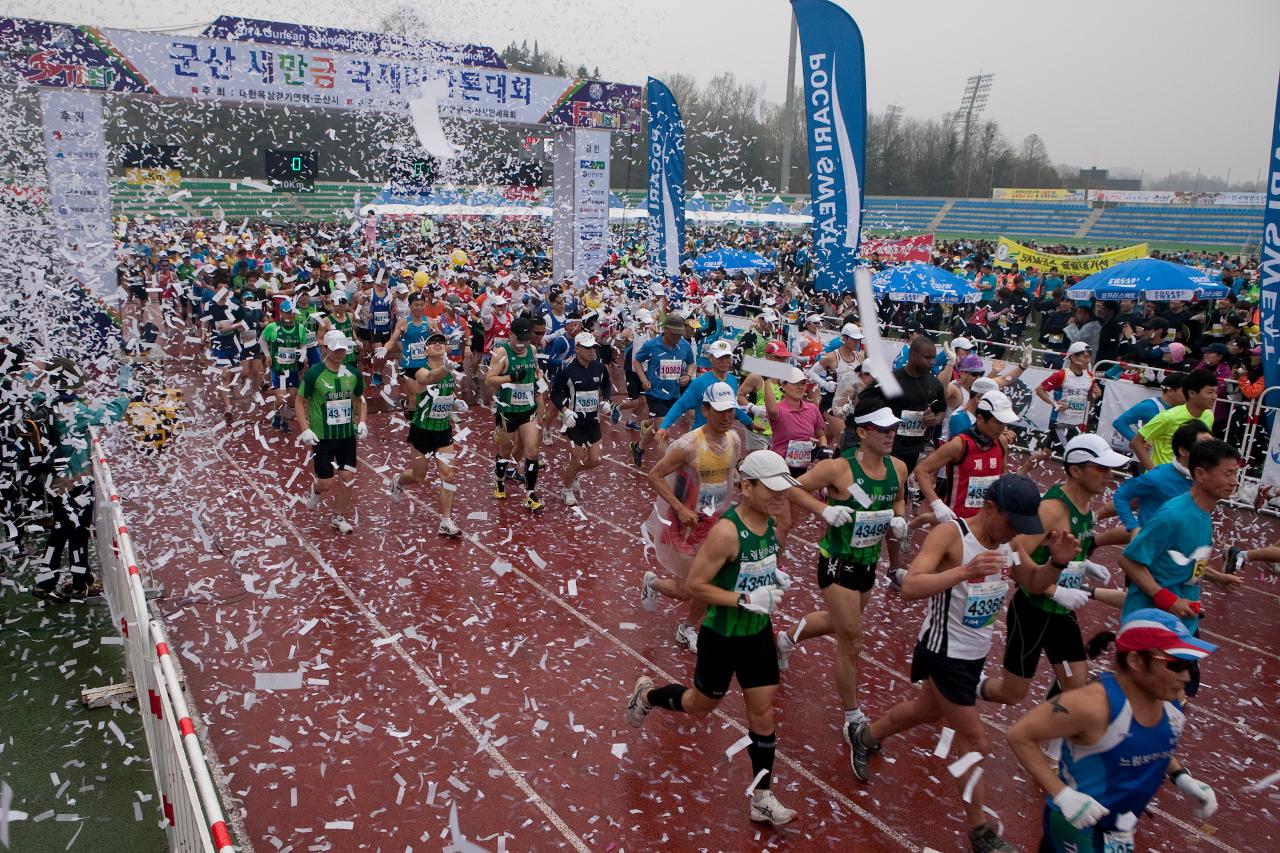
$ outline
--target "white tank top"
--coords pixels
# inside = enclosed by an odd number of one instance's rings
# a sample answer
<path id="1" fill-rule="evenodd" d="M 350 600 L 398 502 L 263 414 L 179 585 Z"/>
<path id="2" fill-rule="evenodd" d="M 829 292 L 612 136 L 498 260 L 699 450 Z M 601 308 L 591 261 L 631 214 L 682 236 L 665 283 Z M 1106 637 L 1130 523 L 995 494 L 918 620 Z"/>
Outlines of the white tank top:
<path id="1" fill-rule="evenodd" d="M 931 651 L 952 659 L 973 660 L 985 658 L 990 649 L 994 624 L 1003 608 L 1009 586 L 1008 573 L 1016 558 L 1008 543 L 995 548 L 1005 557 L 1005 566 L 1001 571 L 984 577 L 981 581 L 962 582 L 929 598 L 926 618 L 917 639 Z M 989 549 L 978 542 L 963 519 L 954 519 L 962 533 L 963 553 L 962 564 L 966 564 Z"/>
<path id="2" fill-rule="evenodd" d="M 836 353 L 835 377 L 836 387 L 834 394 L 837 400 L 841 399 L 847 390 L 859 382 L 856 368 L 862 361 L 855 356 L 854 360 L 846 361 L 843 357 L 842 351 L 838 349 Z"/>
<path id="3" fill-rule="evenodd" d="M 1060 424 L 1071 424 L 1076 425 L 1084 423 L 1090 393 L 1093 387 L 1094 379 L 1092 372 L 1087 370 L 1077 376 L 1070 368 L 1065 368 L 1065 376 L 1061 391 L 1061 400 L 1067 404 L 1065 411 L 1059 411 L 1056 421 Z"/>

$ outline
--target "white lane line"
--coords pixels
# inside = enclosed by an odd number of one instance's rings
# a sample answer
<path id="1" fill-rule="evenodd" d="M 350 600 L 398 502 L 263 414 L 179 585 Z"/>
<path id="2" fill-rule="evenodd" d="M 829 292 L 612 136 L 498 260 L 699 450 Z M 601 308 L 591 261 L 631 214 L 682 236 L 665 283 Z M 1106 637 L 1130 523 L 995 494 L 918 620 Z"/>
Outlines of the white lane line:
<path id="1" fill-rule="evenodd" d="M 461 709 L 452 707 L 453 697 L 449 696 L 432 677 L 405 649 L 397 639 L 400 635 L 389 630 L 345 582 L 314 546 L 282 511 L 278 501 L 271 500 L 265 492 L 219 443 L 216 450 L 231 465 L 233 470 L 258 496 L 335 583 L 354 607 L 415 674 L 418 679 L 482 747 L 485 752 L 544 815 L 578 853 L 589 853 L 590 849 L 582 840 L 510 763 Z"/>

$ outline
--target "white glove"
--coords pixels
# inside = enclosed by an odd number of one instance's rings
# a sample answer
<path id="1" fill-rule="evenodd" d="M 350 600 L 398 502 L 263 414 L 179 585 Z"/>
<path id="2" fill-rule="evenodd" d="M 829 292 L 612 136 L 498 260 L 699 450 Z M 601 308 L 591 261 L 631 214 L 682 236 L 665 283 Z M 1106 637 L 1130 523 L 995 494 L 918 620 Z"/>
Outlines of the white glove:
<path id="1" fill-rule="evenodd" d="M 829 379 L 824 380 L 820 380 L 817 384 L 822 391 L 828 393 L 833 393 L 836 389 L 836 381 Z"/>
<path id="2" fill-rule="evenodd" d="M 1086 591 L 1057 586 L 1051 597 L 1054 602 L 1061 606 L 1074 611 L 1085 605 L 1091 598 L 1090 594 Z"/>
<path id="3" fill-rule="evenodd" d="M 930 507 L 935 517 L 935 521 L 939 524 L 955 520 L 956 516 L 950 507 L 940 499 L 935 499 L 930 502 Z"/>
<path id="4" fill-rule="evenodd" d="M 602 414 L 609 417 L 612 414 L 614 407 L 612 403 L 608 401 L 601 401 L 599 404 L 599 409 Z"/>
<path id="5" fill-rule="evenodd" d="M 1216 794 L 1210 786 L 1205 783 L 1195 779 L 1188 773 L 1183 773 L 1177 777 L 1176 786 L 1179 790 L 1199 803 L 1200 807 L 1196 812 L 1197 818 L 1204 820 L 1212 816 L 1216 811 L 1218 807 Z"/>
<path id="6" fill-rule="evenodd" d="M 469 406 L 466 401 L 456 397 L 452 404 L 455 412 L 460 414 L 465 413 L 469 410 Z"/>
<path id="7" fill-rule="evenodd" d="M 318 441 L 318 437 L 314 431 L 310 429 L 307 429 L 297 437 L 296 442 L 308 446 L 314 446 Z"/>
<path id="8" fill-rule="evenodd" d="M 767 409 L 763 406 L 758 404 L 750 403 L 744 407 L 745 411 L 753 417 L 767 417 Z"/>
<path id="9" fill-rule="evenodd" d="M 907 520 L 903 516 L 895 515 L 891 518 L 890 525 L 890 530 L 893 536 L 898 539 L 903 539 L 907 537 L 909 533 L 909 528 Z"/>
<path id="10" fill-rule="evenodd" d="M 1084 571 L 1087 576 L 1101 583 L 1111 583 L 1111 574 L 1107 567 L 1091 560 L 1083 560 Z"/>
<path id="11" fill-rule="evenodd" d="M 1077 829 L 1085 829 L 1094 825 L 1103 817 L 1109 814 L 1109 810 L 1091 797 L 1071 787 L 1066 787 L 1053 798 L 1053 800 L 1070 824 Z"/>
<path id="12" fill-rule="evenodd" d="M 852 521 L 853 517 L 853 512 L 847 507 L 835 505 L 829 505 L 823 509 L 822 514 L 823 519 L 830 525 L 836 527 L 840 527 Z"/>
<path id="13" fill-rule="evenodd" d="M 784 593 L 792 586 L 793 580 L 789 574 L 780 569 L 775 569 L 776 586 Z"/>
<path id="14" fill-rule="evenodd" d="M 374 357 L 380 360 L 385 359 L 387 355 L 387 348 L 384 346 L 378 346 L 374 351 Z"/>
<path id="15" fill-rule="evenodd" d="M 357 424 L 356 431 L 356 437 L 359 439 L 365 439 L 368 435 L 368 424 L 362 421 Z"/>
<path id="16" fill-rule="evenodd" d="M 743 609 L 754 612 L 768 615 L 780 604 L 783 593 L 781 587 L 770 585 L 759 587 L 747 594 L 748 602 L 742 605 Z"/>
<path id="17" fill-rule="evenodd" d="M 560 419 L 564 429 L 566 430 L 571 429 L 576 425 L 577 420 L 577 416 L 575 412 L 571 410 L 563 410 L 560 414 Z"/>

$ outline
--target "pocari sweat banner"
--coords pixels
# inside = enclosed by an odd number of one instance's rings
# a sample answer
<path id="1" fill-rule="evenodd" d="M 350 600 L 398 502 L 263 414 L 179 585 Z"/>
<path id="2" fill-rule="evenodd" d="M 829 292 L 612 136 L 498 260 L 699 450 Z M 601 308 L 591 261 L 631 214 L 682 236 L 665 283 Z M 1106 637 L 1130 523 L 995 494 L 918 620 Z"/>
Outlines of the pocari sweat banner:
<path id="1" fill-rule="evenodd" d="M 1280 84 L 1278 84 L 1275 116 L 1273 120 L 1273 136 L 1268 159 L 1266 205 L 1264 209 L 1264 230 L 1261 248 L 1259 289 L 1260 299 L 1260 323 L 1265 383 L 1267 387 L 1280 386 L 1280 296 Z M 1270 394 L 1263 402 L 1270 405 L 1280 404 L 1276 394 Z"/>
<path id="2" fill-rule="evenodd" d="M 649 265 L 654 271 L 672 275 L 679 274 L 685 231 L 684 178 L 685 165 L 684 160 L 685 135 L 681 113 L 672 93 L 662 82 L 650 77 L 647 82 L 648 136 L 648 191 L 647 196 Z"/>
<path id="3" fill-rule="evenodd" d="M 853 290 L 853 269 L 857 264 L 862 216 L 866 125 L 866 83 L 863 40 L 856 23 L 842 8 L 827 0 L 791 0 L 798 25 L 807 118 L 807 131 L 813 219 L 813 250 L 817 291 Z"/>

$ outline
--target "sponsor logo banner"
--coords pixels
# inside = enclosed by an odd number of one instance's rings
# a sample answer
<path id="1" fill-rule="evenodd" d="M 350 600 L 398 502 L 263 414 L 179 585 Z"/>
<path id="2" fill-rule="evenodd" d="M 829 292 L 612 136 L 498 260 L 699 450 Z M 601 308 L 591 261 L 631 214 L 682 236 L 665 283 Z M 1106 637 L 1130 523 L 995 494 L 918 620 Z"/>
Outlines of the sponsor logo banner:
<path id="1" fill-rule="evenodd" d="M 590 276 L 597 275 L 607 256 L 608 240 L 608 227 L 610 135 L 607 131 L 578 130 L 574 131 L 573 195 L 575 232 L 573 236 L 574 244 L 574 269 L 576 284 L 584 286 Z"/>
<path id="2" fill-rule="evenodd" d="M 153 168 L 143 167 L 127 167 L 124 171 L 126 182 L 135 185 L 157 185 L 169 187 L 178 187 L 181 183 L 181 172 L 176 169 Z"/>
<path id="3" fill-rule="evenodd" d="M 1267 203 L 1264 209 L 1264 224 L 1261 244 L 1260 297 L 1260 323 L 1265 381 L 1268 387 L 1280 385 L 1280 85 L 1278 85 L 1275 112 L 1272 122 L 1273 133 L 1267 170 Z M 1274 407 L 1279 403 L 1274 392 L 1267 395 L 1263 402 Z M 1278 432 L 1273 413 L 1268 424 L 1274 434 Z M 1276 444 L 1273 439 L 1270 459 L 1274 459 Z"/>
<path id="4" fill-rule="evenodd" d="M 1049 201 L 1074 200 L 1082 201 L 1086 199 L 1085 191 L 1060 188 L 1020 188 L 998 187 L 992 189 L 992 200 L 1026 200 Z"/>
<path id="5" fill-rule="evenodd" d="M 1042 272 L 1052 271 L 1066 275 L 1086 276 L 1124 261 L 1148 257 L 1148 245 L 1144 243 L 1104 253 L 1081 255 L 1061 255 L 1041 252 L 1000 236 L 998 240 L 995 256 L 995 265 L 1002 267 L 1009 267 L 1016 262 L 1021 270 L 1033 267 Z"/>
<path id="6" fill-rule="evenodd" d="M 869 237 L 862 241 L 860 251 L 861 257 L 868 258 L 878 254 L 883 260 L 891 260 L 897 262 L 929 262 L 932 257 L 934 234 L 925 234 L 896 239 Z"/>
<path id="7" fill-rule="evenodd" d="M 648 250 L 651 269 L 678 276 L 684 246 L 685 220 L 684 186 L 685 182 L 685 130 L 679 107 L 673 95 L 664 83 L 649 77 L 647 87 L 649 127 L 647 212 L 648 216 Z"/>
<path id="8" fill-rule="evenodd" d="M 1149 191 L 1119 190 L 1089 190 L 1088 197 L 1089 201 L 1149 204 L 1179 205 L 1186 206 L 1198 205 L 1263 206 L 1266 199 L 1264 193 L 1234 192 Z"/>

